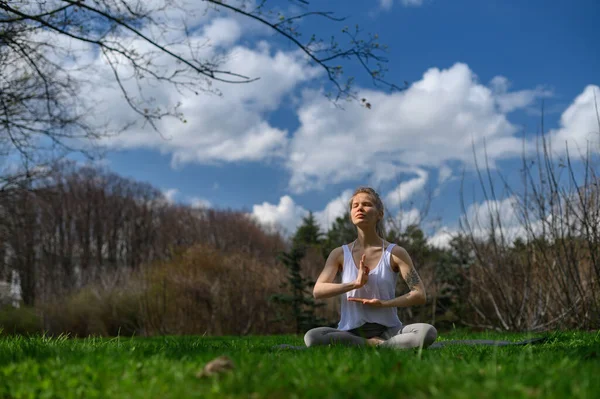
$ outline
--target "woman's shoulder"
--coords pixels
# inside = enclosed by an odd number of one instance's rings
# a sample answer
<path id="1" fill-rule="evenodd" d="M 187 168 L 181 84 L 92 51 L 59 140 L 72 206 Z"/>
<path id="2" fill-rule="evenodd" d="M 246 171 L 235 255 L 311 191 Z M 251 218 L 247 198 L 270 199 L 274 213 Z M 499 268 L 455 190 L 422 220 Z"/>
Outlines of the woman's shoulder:
<path id="1" fill-rule="evenodd" d="M 390 260 L 390 265 L 394 272 L 399 272 L 399 265 L 402 263 L 407 263 L 408 256 L 408 252 L 401 246 L 395 243 L 385 241 L 386 251 L 389 249 L 390 255 L 391 253 Z M 391 249 L 388 248 L 392 245 Z"/>
<path id="2" fill-rule="evenodd" d="M 333 249 L 330 253 L 327 260 L 327 263 L 332 262 L 333 262 L 339 266 L 343 265 L 344 259 L 344 251 L 343 246 L 341 246 Z"/>
<path id="3" fill-rule="evenodd" d="M 333 249 L 330 253 L 343 253 L 345 249 L 349 250 L 350 252 L 352 245 L 352 241 L 351 243 L 347 243 Z"/>
<path id="4" fill-rule="evenodd" d="M 398 257 L 404 257 L 408 255 L 408 253 L 405 248 L 396 243 L 384 240 L 384 247 L 388 250 L 394 255 Z"/>
<path id="5" fill-rule="evenodd" d="M 407 253 L 406 249 L 398 244 L 393 242 L 384 241 L 385 243 L 385 247 L 388 248 L 392 245 L 391 252 L 396 255 Z"/>
<path id="6" fill-rule="evenodd" d="M 385 244 L 384 244 L 386 248 L 389 248 L 393 244 L 392 251 L 406 251 L 403 247 L 398 244 L 394 242 L 384 241 Z"/>
<path id="7" fill-rule="evenodd" d="M 330 258 L 336 258 L 340 256 L 343 256 L 344 250 L 344 245 L 337 247 L 332 250 L 331 251 L 329 255 Z"/>
<path id="8" fill-rule="evenodd" d="M 393 243 L 387 243 L 388 247 L 391 244 L 395 244 L 391 250 L 391 254 L 398 260 L 402 260 L 400 261 L 404 262 L 410 261 L 410 256 L 405 248 L 397 244 Z"/>

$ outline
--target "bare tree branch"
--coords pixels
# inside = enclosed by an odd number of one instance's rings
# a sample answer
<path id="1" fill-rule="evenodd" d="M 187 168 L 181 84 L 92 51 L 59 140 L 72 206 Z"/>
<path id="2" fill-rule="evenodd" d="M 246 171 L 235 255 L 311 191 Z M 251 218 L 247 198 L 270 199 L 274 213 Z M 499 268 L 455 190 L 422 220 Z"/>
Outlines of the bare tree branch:
<path id="1" fill-rule="evenodd" d="M 211 83 L 232 84 L 250 83 L 260 78 L 224 68 L 225 55 L 203 51 L 208 42 L 199 43 L 184 23 L 172 24 L 167 14 L 176 11 L 186 11 L 177 0 L 167 0 L 149 3 L 138 0 L 56 0 L 52 1 L 28 0 L 17 2 L 0 0 L 0 66 L 4 72 L 0 76 L 0 143 L 33 164 L 47 143 L 47 149 L 61 148 L 66 152 L 74 150 L 83 151 L 84 145 L 93 143 L 109 134 L 109 130 L 92 124 L 90 100 L 81 91 L 85 84 L 88 65 L 66 66 L 65 61 L 80 59 L 80 53 L 70 47 L 70 43 L 85 43 L 85 48 L 96 50 L 106 62 L 112 73 L 112 80 L 106 83 L 116 85 L 135 114 L 158 132 L 157 121 L 168 116 L 183 119 L 177 104 L 165 104 L 162 109 L 153 106 L 154 100 L 145 96 L 148 81 L 171 85 L 181 94 L 220 93 Z M 345 21 L 330 11 L 310 10 L 311 2 L 299 0 L 291 1 L 303 9 L 295 15 L 282 15 L 276 2 L 264 0 L 251 10 L 247 1 L 231 2 L 205 0 L 204 4 L 218 10 L 234 13 L 268 27 L 279 37 L 289 41 L 305 55 L 307 63 L 323 68 L 333 89 L 327 96 L 336 101 L 342 99 L 358 99 L 353 89 L 354 77 L 345 77 L 342 62 L 352 62 L 362 67 L 371 78 L 373 83 L 394 90 L 401 89 L 384 78 L 386 59 L 382 56 L 387 47 L 379 43 L 377 35 L 364 35 L 359 27 L 342 29 L 341 37 L 349 40 L 344 46 L 334 37 L 326 40 L 302 31 L 300 22 L 308 18 L 321 18 L 333 25 Z M 126 122 L 121 129 L 111 125 L 111 129 L 121 130 L 130 126 L 132 122 Z M 144 50 L 140 50 L 134 43 L 143 43 Z M 134 85 L 126 84 L 126 79 L 134 81 Z"/>

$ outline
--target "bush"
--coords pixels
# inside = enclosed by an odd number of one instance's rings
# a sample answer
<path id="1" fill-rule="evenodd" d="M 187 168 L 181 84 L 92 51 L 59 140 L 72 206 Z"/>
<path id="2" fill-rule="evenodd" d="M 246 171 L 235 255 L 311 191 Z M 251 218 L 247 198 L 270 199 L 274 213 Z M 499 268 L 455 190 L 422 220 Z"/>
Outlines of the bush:
<path id="1" fill-rule="evenodd" d="M 44 307 L 45 328 L 52 335 L 67 333 L 74 336 L 159 335 L 180 335 L 191 334 L 228 335 L 264 334 L 293 332 L 292 327 L 281 322 L 275 322 L 277 305 L 267 299 L 278 293 L 285 278 L 283 266 L 277 264 L 275 258 L 270 262 L 246 253 L 224 252 L 212 246 L 198 245 L 174 256 L 172 260 L 156 262 L 112 281 L 119 281 L 108 287 L 98 283 L 86 286 L 69 297 Z"/>
<path id="2" fill-rule="evenodd" d="M 38 334 L 42 332 L 42 325 L 40 317 L 36 313 L 35 309 L 30 307 L 13 308 L 12 306 L 7 306 L 0 309 L 0 334 L 11 335 L 25 335 Z"/>
<path id="3" fill-rule="evenodd" d="M 139 293 L 124 286 L 107 289 L 94 285 L 86 287 L 63 301 L 54 303 L 44 308 L 47 332 L 54 335 L 65 333 L 81 337 L 92 335 L 105 336 L 111 336 L 124 335 L 128 336 L 138 334 L 141 324 L 139 310 Z"/>
<path id="4" fill-rule="evenodd" d="M 269 302 L 268 298 L 279 291 L 284 278 L 284 269 L 273 260 L 270 264 L 246 253 L 223 252 L 211 246 L 197 245 L 170 261 L 154 265 L 143 272 L 140 280 L 143 294 L 141 298 L 142 317 L 144 321 L 144 330 L 146 334 L 185 334 L 236 335 L 290 332 L 290 327 L 282 323 L 274 322 L 277 305 Z"/>

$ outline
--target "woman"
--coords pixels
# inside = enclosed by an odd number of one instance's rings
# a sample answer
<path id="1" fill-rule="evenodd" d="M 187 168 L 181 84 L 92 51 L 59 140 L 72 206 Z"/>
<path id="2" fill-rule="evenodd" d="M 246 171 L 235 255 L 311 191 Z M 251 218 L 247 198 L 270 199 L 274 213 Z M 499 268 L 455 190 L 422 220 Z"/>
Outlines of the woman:
<path id="1" fill-rule="evenodd" d="M 427 347 L 433 343 L 437 337 L 437 331 L 432 325 L 420 323 L 403 326 L 397 315 L 397 308 L 424 304 L 426 300 L 425 289 L 406 250 L 394 244 L 388 243 L 379 235 L 384 213 L 383 204 L 377 193 L 372 188 L 362 187 L 355 191 L 349 202 L 351 220 L 357 228 L 358 237 L 354 242 L 335 249 L 331 252 L 321 273 L 314 287 L 313 296 L 318 299 L 342 295 L 341 318 L 337 329 L 329 327 L 314 328 L 307 332 L 304 338 L 307 347 L 336 343 L 348 345 L 375 345 L 383 347 L 404 348 Z M 410 289 L 409 293 L 395 298 L 395 290 L 398 274 L 401 274 Z M 342 283 L 333 283 L 336 276 L 341 270 L 342 276 Z"/>

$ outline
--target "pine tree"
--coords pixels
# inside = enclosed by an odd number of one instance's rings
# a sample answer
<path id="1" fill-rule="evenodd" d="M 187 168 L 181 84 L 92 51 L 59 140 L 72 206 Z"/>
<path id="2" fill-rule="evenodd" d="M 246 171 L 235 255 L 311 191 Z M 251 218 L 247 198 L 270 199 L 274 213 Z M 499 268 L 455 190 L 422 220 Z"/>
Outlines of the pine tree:
<path id="1" fill-rule="evenodd" d="M 343 216 L 337 217 L 327 234 L 323 244 L 322 245 L 323 255 L 326 259 L 330 252 L 337 247 L 351 242 L 356 239 L 357 233 L 356 228 L 350 218 L 349 212 L 346 212 Z"/>
<path id="2" fill-rule="evenodd" d="M 302 223 L 298 228 L 293 238 L 293 245 L 295 248 L 304 249 L 304 250 L 309 247 L 317 247 L 321 245 L 323 236 L 317 223 L 312 212 L 309 212 L 308 216 L 304 217 Z"/>
<path id="3" fill-rule="evenodd" d="M 324 324 L 326 321 L 316 316 L 315 311 L 318 307 L 324 306 L 324 304 L 315 302 L 312 293 L 314 282 L 302 276 L 301 266 L 301 262 L 309 248 L 319 248 L 322 242 L 322 234 L 312 212 L 309 215 L 303 219 L 303 223 L 298 228 L 292 240 L 292 249 L 288 252 L 284 252 L 280 255 L 280 259 L 288 271 L 287 281 L 282 288 L 286 288 L 288 293 L 271 296 L 271 300 L 281 304 L 285 304 L 290 306 L 292 310 L 292 315 L 296 325 L 296 333 L 302 333 L 310 329 Z"/>

